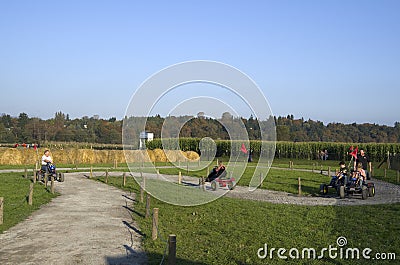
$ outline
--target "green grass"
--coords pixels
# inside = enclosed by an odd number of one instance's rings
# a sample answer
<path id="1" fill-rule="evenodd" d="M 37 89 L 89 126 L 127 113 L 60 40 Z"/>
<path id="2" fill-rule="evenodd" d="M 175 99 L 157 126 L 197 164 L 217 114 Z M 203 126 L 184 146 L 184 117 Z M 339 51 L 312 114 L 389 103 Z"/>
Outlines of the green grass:
<path id="1" fill-rule="evenodd" d="M 273 167 L 288 168 L 289 168 L 289 162 L 292 161 L 293 163 L 293 167 L 296 169 L 310 169 L 310 170 L 314 169 L 317 171 L 322 169 L 322 170 L 326 171 L 330 166 L 333 171 L 336 167 L 337 168 L 340 161 L 332 160 L 325 160 L 327 161 L 319 160 L 295 159 L 288 159 L 280 158 L 282 159 L 275 158 L 272 165 Z"/>
<path id="2" fill-rule="evenodd" d="M 314 194 L 319 192 L 319 188 L 321 183 L 325 183 L 330 181 L 330 177 L 317 173 L 296 171 L 292 170 L 288 170 L 270 169 L 268 175 L 264 180 L 261 188 L 266 189 L 294 193 L 298 193 L 298 177 L 302 178 L 301 179 L 302 185 L 302 193 L 306 195 L 309 194 Z M 242 186 L 248 186 L 253 175 L 256 167 L 247 167 L 238 184 Z M 159 170 L 161 174 L 178 175 L 181 170 L 177 168 L 160 168 Z M 207 176 L 207 168 L 199 171 L 189 171 L 188 175 L 196 177 Z M 182 174 L 187 174 L 187 172 L 183 170 Z"/>
<path id="3" fill-rule="evenodd" d="M 379 179 L 384 181 L 399 185 L 400 185 L 400 181 L 398 181 L 397 176 L 397 171 L 393 170 L 386 170 L 386 178 L 385 176 L 384 169 L 374 169 L 373 176 L 373 178 Z"/>
<path id="4" fill-rule="evenodd" d="M 0 225 L 0 234 L 11 227 L 22 221 L 32 214 L 35 210 L 39 209 L 41 205 L 48 203 L 53 197 L 58 196 L 52 194 L 42 185 L 38 183 L 34 184 L 33 197 L 33 206 L 28 205 L 27 198 L 31 181 L 23 178 L 21 173 L 4 173 L 0 175 L 0 197 L 4 197 L 4 213 L 3 217 L 4 221 L 2 225 Z"/>
<path id="5" fill-rule="evenodd" d="M 159 264 L 165 250 L 165 243 L 162 239 L 166 239 L 169 234 L 177 234 L 177 254 L 178 264 L 353 264 L 365 264 L 366 260 L 331 260 L 327 258 L 320 260 L 290 260 L 284 261 L 277 258 L 261 260 L 257 257 L 257 250 L 267 243 L 270 248 L 314 248 L 319 250 L 330 245 L 336 248 L 336 239 L 340 236 L 346 236 L 348 243 L 347 247 L 371 248 L 374 252 L 390 252 L 400 254 L 400 225 L 400 204 L 367 206 L 312 206 L 280 205 L 268 203 L 228 198 L 222 198 L 205 205 L 193 207 L 173 206 L 151 198 L 151 208 L 159 207 L 159 231 L 162 238 L 155 241 L 151 240 L 151 218 L 144 218 L 145 208 L 145 203 L 136 202 L 134 206 L 135 210 L 131 215 L 143 234 L 143 245 L 149 259 L 149 264 Z M 125 190 L 134 192 L 138 195 L 138 186 L 133 179 L 129 177 Z M 109 177 L 109 184 L 121 188 L 121 178 Z M 387 262 L 371 260 L 367 264 L 394 264 L 397 261 Z M 97 181 L 104 181 L 104 178 L 98 178 Z"/>

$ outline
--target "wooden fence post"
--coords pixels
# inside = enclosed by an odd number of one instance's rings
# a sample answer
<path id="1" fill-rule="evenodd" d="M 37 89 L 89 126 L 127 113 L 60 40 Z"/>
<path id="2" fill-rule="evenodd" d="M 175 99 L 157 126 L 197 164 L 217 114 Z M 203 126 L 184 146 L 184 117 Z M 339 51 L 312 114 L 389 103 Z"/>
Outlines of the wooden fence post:
<path id="1" fill-rule="evenodd" d="M 168 245 L 168 265 L 175 265 L 176 263 L 176 235 L 172 234 L 170 236 L 169 234 Z"/>
<path id="2" fill-rule="evenodd" d="M 153 216 L 152 233 L 152 240 L 156 240 L 158 236 L 158 218 L 159 208 L 154 208 L 153 211 Z"/>
<path id="3" fill-rule="evenodd" d="M 108 181 L 108 177 L 109 173 L 107 168 L 106 170 L 105 175 L 105 182 L 107 185 Z"/>
<path id="4" fill-rule="evenodd" d="M 28 204 L 31 205 L 32 205 L 33 201 L 33 183 L 30 183 L 30 188 L 28 198 Z"/>
<path id="5" fill-rule="evenodd" d="M 313 172 L 314 174 L 315 170 L 315 163 L 313 163 L 312 173 Z"/>
<path id="6" fill-rule="evenodd" d="M 289 169 L 291 169 L 291 165 L 292 161 L 289 161 Z"/>
<path id="7" fill-rule="evenodd" d="M 398 170 L 397 173 L 397 183 L 399 183 L 400 181 L 400 170 Z"/>
<path id="8" fill-rule="evenodd" d="M 54 194 L 54 178 L 55 177 L 51 176 L 51 193 Z"/>
<path id="9" fill-rule="evenodd" d="M 140 185 L 140 201 L 142 204 L 144 200 L 144 196 L 145 182 L 145 178 L 142 173 L 142 171 L 140 172 L 142 180 L 142 185 Z"/>
<path id="10" fill-rule="evenodd" d="M 114 159 L 114 165 L 113 166 L 115 170 L 117 167 L 116 163 L 116 159 Z"/>
<path id="11" fill-rule="evenodd" d="M 37 174 L 37 170 L 34 169 L 33 172 L 33 183 L 36 183 Z"/>
<path id="12" fill-rule="evenodd" d="M 3 206 L 4 202 L 4 198 L 2 197 L 0 197 L 0 225 L 4 224 L 3 223 L 3 211 L 4 207 Z"/>
<path id="13" fill-rule="evenodd" d="M 122 178 L 123 176 L 123 187 L 127 186 L 126 185 L 126 174 L 124 171 Z"/>
<path id="14" fill-rule="evenodd" d="M 387 176 L 387 169 L 384 169 L 384 178 L 388 177 Z"/>
<path id="15" fill-rule="evenodd" d="M 151 195 L 147 194 L 146 201 L 146 205 L 145 218 L 148 218 L 150 215 L 150 196 Z"/>
<path id="16" fill-rule="evenodd" d="M 298 195 L 301 196 L 302 196 L 301 180 L 301 179 L 302 178 L 298 177 Z"/>
<path id="17" fill-rule="evenodd" d="M 182 178 L 181 171 L 179 171 L 178 178 L 178 184 L 182 184 Z"/>
<path id="18" fill-rule="evenodd" d="M 328 176 L 331 176 L 331 167 L 329 165 L 328 170 Z"/>
<path id="19" fill-rule="evenodd" d="M 28 176 L 27 172 L 27 168 L 25 166 L 24 171 L 24 178 L 27 178 Z"/>
<path id="20" fill-rule="evenodd" d="M 90 177 L 88 178 L 92 178 L 93 176 L 93 169 L 91 164 L 90 171 Z"/>
<path id="21" fill-rule="evenodd" d="M 201 178 L 201 182 L 203 191 L 206 191 L 205 180 L 203 176 Z"/>
<path id="22" fill-rule="evenodd" d="M 44 176 L 45 186 L 47 189 L 48 183 L 48 173 L 45 173 Z"/>
<path id="23" fill-rule="evenodd" d="M 260 173 L 260 187 L 262 186 L 263 180 L 263 176 L 261 171 Z"/>

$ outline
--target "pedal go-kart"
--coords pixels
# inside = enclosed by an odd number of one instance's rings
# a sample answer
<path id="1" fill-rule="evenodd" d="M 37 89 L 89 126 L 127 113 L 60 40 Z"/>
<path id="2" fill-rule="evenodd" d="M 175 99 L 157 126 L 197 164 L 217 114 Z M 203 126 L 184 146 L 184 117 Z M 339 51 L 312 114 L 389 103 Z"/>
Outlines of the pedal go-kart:
<path id="1" fill-rule="evenodd" d="M 53 164 L 49 163 L 44 167 L 43 167 L 37 171 L 36 178 L 37 181 L 40 181 L 45 182 L 45 177 L 47 174 L 47 181 L 51 181 L 52 176 L 54 179 L 55 180 L 59 182 L 64 182 L 65 179 L 64 174 L 65 173 L 58 173 L 56 172 L 56 168 Z"/>
<path id="2" fill-rule="evenodd" d="M 215 179 L 211 182 L 211 187 L 214 192 L 218 187 L 228 187 L 229 190 L 235 189 L 234 188 L 236 184 L 235 180 L 232 176 L 232 178 L 227 178 L 219 177 Z"/>
<path id="3" fill-rule="evenodd" d="M 323 195 L 327 195 L 329 190 L 330 189 L 332 188 L 336 190 L 337 194 L 339 195 L 340 190 L 339 189 L 341 185 L 342 187 L 345 183 L 347 179 L 347 177 L 345 174 L 341 173 L 340 173 L 337 175 L 332 176 L 331 180 L 329 184 L 321 184 L 320 187 L 320 193 Z"/>
<path id="4" fill-rule="evenodd" d="M 367 199 L 369 197 L 374 197 L 375 195 L 375 187 L 374 183 L 370 182 L 363 182 L 361 186 L 358 182 L 357 184 L 357 178 L 352 177 L 347 183 L 346 185 L 341 185 L 339 188 L 339 195 L 342 200 L 347 194 L 350 198 L 354 195 L 360 195 L 363 200 Z"/>
<path id="5" fill-rule="evenodd" d="M 228 187 L 229 190 L 235 189 L 234 188 L 236 184 L 235 178 L 231 177 L 227 178 L 227 173 L 225 169 L 221 170 L 218 172 L 214 169 L 216 169 L 216 166 L 206 179 L 206 182 L 211 182 L 211 187 L 213 191 L 216 191 L 218 187 Z"/>

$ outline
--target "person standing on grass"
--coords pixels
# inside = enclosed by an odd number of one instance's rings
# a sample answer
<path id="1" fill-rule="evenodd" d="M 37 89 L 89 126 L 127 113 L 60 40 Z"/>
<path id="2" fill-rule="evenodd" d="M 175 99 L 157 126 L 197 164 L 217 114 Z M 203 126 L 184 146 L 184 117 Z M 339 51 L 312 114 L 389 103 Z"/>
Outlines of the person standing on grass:
<path id="1" fill-rule="evenodd" d="M 372 163 L 369 157 L 362 148 L 360 151 L 358 155 L 357 154 L 357 158 L 354 163 L 354 168 L 356 169 L 357 164 L 360 163 L 362 164 L 362 169 L 365 171 L 367 180 L 370 180 L 371 176 L 372 168 Z"/>

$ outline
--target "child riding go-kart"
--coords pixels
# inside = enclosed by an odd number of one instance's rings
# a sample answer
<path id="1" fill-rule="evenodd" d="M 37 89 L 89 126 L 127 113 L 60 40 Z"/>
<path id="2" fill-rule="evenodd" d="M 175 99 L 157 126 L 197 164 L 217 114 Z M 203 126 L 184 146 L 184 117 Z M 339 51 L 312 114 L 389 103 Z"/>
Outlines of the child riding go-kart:
<path id="1" fill-rule="evenodd" d="M 356 195 L 360 195 L 363 200 L 367 199 L 369 197 L 375 197 L 375 185 L 371 182 L 367 182 L 366 172 L 362 169 L 362 165 L 358 164 L 356 170 L 352 170 L 349 174 L 346 166 L 343 160 L 340 164 L 340 169 L 337 175 L 333 176 L 329 184 L 321 184 L 320 189 L 320 194 L 324 195 L 328 194 L 328 189 L 332 188 L 336 189 L 337 194 L 342 200 L 346 195 L 351 196 Z M 350 163 L 351 164 L 353 160 L 351 160 Z"/>
<path id="2" fill-rule="evenodd" d="M 358 170 L 354 170 L 351 177 L 348 182 L 344 185 L 339 186 L 339 195 L 341 199 L 345 198 L 346 194 L 349 196 L 352 196 L 357 194 L 360 195 L 361 193 L 361 198 L 364 200 L 368 198 L 369 197 L 374 197 L 375 195 L 375 188 L 374 183 L 370 182 L 366 183 L 366 174 L 363 174 L 362 169 L 359 165 L 357 169 Z"/>
<path id="3" fill-rule="evenodd" d="M 227 173 L 224 165 L 220 161 L 219 166 L 215 166 L 211 172 L 208 176 L 205 181 L 207 182 L 211 182 L 211 187 L 214 192 L 218 187 L 228 187 L 229 191 L 233 189 L 236 183 L 235 184 L 235 180 L 233 177 L 229 178 L 227 177 Z"/>
<path id="4" fill-rule="evenodd" d="M 338 173 L 336 175 L 332 176 L 331 180 L 329 184 L 321 184 L 320 187 L 320 193 L 323 195 L 327 195 L 328 193 L 329 188 L 334 188 L 339 196 L 339 187 L 345 185 L 346 182 L 347 184 L 348 176 L 348 171 L 344 161 L 341 161 L 339 164 L 340 168 Z"/>
<path id="5" fill-rule="evenodd" d="M 50 157 L 50 152 L 49 150 L 45 150 L 43 157 L 42 155 L 41 164 L 42 164 L 41 169 L 37 171 L 36 177 L 38 181 L 42 181 L 45 182 L 51 180 L 52 177 L 56 180 L 60 182 L 64 182 L 64 173 L 61 173 L 57 174 L 55 165 L 53 164 L 53 160 L 51 156 Z M 46 181 L 45 176 L 49 177 Z"/>
<path id="6" fill-rule="evenodd" d="M 36 176 L 38 181 L 46 182 L 45 178 L 46 174 L 48 178 L 47 181 L 51 181 L 52 176 L 53 177 L 55 181 L 56 180 L 60 182 L 64 182 L 64 173 L 58 173 L 57 174 L 55 165 L 51 163 L 47 163 L 47 165 L 42 167 L 39 171 L 38 169 Z"/>

